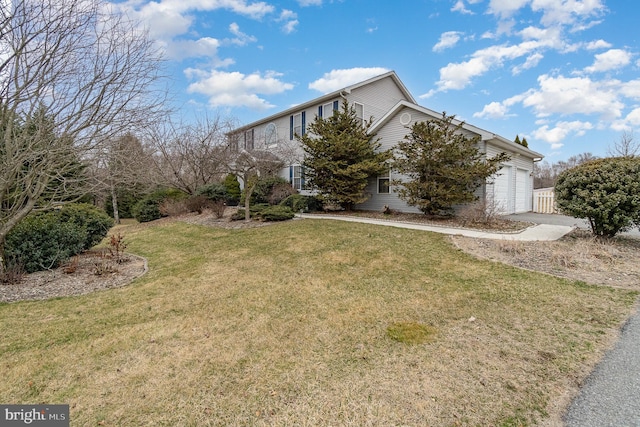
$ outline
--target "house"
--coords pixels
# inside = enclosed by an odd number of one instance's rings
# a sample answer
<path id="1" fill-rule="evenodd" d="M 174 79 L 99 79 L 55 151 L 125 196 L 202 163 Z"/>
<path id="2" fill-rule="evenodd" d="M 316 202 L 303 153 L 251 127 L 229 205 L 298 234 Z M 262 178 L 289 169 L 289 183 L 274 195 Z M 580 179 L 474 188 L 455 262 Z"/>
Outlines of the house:
<path id="1" fill-rule="evenodd" d="M 419 105 L 395 73 L 391 71 L 381 75 L 327 94 L 239 128 L 234 131 L 235 139 L 233 143 L 248 149 L 263 149 L 287 154 L 283 156 L 289 166 L 281 172 L 282 177 L 288 179 L 296 190 L 306 193 L 302 164 L 303 152 L 295 138 L 295 134 L 304 135 L 307 125 L 317 117 L 326 117 L 338 109 L 345 99 L 354 109 L 358 117 L 364 120 L 374 119 L 370 131 L 377 134 L 383 149 L 391 148 L 405 137 L 413 123 L 442 117 L 443 115 Z M 532 211 L 533 177 L 533 163 L 541 159 L 542 155 L 505 138 L 466 123 L 461 128 L 471 136 L 481 135 L 480 150 L 490 157 L 502 152 L 509 154 L 511 158 L 494 177 L 478 190 L 478 196 L 492 201 L 504 214 Z M 357 205 L 357 209 L 381 211 L 385 205 L 395 210 L 406 212 L 421 212 L 400 199 L 389 184 L 396 177 L 391 170 L 387 175 L 371 178 L 367 188 L 370 198 L 364 203 Z"/>

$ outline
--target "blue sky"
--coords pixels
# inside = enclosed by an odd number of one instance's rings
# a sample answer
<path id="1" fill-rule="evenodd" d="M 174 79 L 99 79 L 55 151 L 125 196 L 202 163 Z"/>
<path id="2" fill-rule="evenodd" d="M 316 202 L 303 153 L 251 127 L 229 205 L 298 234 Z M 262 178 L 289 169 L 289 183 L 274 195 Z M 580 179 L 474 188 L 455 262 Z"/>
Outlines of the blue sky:
<path id="1" fill-rule="evenodd" d="M 624 130 L 640 139 L 640 50 L 638 44 L 640 4 L 634 1 L 578 0 L 303 0 L 274 1 L 226 0 L 133 0 L 118 3 L 118 7 L 142 21 L 165 54 L 174 98 L 184 119 L 215 114 L 234 117 L 245 124 L 329 92 L 393 69 L 421 105 L 444 112 L 507 138 L 526 137 L 530 148 L 545 155 L 551 163 L 586 151 L 604 157 L 608 147 L 619 140 Z"/>

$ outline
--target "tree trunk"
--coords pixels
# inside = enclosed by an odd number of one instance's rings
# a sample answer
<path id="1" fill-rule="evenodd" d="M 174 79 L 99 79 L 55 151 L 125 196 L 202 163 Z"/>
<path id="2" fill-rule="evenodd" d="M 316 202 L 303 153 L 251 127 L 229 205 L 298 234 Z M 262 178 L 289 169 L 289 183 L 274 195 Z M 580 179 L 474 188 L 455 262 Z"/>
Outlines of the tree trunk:
<path id="1" fill-rule="evenodd" d="M 111 184 L 110 189 L 112 201 L 113 215 L 115 224 L 120 224 L 120 221 L 118 207 L 117 197 L 115 189 L 115 185 Z"/>

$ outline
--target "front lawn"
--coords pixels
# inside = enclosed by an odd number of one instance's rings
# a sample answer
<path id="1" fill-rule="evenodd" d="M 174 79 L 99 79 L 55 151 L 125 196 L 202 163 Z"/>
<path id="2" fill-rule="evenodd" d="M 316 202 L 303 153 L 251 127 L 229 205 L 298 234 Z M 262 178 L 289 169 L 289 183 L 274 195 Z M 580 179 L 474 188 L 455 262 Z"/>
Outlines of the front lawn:
<path id="1" fill-rule="evenodd" d="M 122 228 L 129 242 L 128 250 L 148 258 L 150 272 L 127 287 L 87 295 L 36 302 L 0 304 L 0 360 L 2 364 L 0 403 L 70 403 L 72 426 L 335 425 L 413 425 L 417 426 L 494 425 L 502 426 L 531 425 L 554 416 L 606 346 L 634 304 L 637 292 L 588 285 L 476 259 L 454 248 L 445 235 L 338 221 L 299 220 L 257 228 L 230 230 L 172 222 Z M 428 340 L 399 340 L 398 325 L 429 332 Z"/>

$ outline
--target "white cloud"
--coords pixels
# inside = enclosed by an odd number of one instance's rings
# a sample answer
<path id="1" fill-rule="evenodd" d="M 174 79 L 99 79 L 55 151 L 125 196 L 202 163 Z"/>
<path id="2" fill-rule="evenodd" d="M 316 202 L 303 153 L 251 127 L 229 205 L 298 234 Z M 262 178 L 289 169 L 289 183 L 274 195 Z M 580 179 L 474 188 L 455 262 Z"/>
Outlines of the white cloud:
<path id="1" fill-rule="evenodd" d="M 584 24 L 584 20 L 593 16 L 597 16 L 604 12 L 606 8 L 601 0 L 531 0 L 531 9 L 535 12 L 541 12 L 543 15 L 540 22 L 544 25 L 551 26 L 556 24 L 569 25 L 579 25 L 581 30 L 590 27 Z"/>
<path id="2" fill-rule="evenodd" d="M 640 126 L 640 108 L 637 108 L 633 110 L 627 115 L 626 120 L 630 125 L 635 126 Z"/>
<path id="3" fill-rule="evenodd" d="M 247 35 L 241 31 L 238 24 L 234 22 L 229 25 L 229 31 L 236 37 L 232 39 L 225 39 L 225 43 L 233 44 L 234 45 L 243 46 L 249 43 L 257 41 L 257 37 Z"/>
<path id="4" fill-rule="evenodd" d="M 298 4 L 302 7 L 312 6 L 314 5 L 319 6 L 317 5 L 322 5 L 322 0 L 297 0 Z"/>
<path id="5" fill-rule="evenodd" d="M 486 119 L 502 119 L 507 117 L 508 110 L 507 106 L 502 103 L 496 102 L 492 102 L 489 104 L 485 105 L 482 111 L 474 113 L 473 116 L 474 117 Z"/>
<path id="6" fill-rule="evenodd" d="M 535 53 L 529 56 L 528 56 L 524 64 L 519 65 L 512 68 L 512 74 L 516 75 L 522 72 L 522 71 L 536 67 L 543 58 L 544 56 L 539 53 Z"/>
<path id="7" fill-rule="evenodd" d="M 453 7 L 451 9 L 452 12 L 459 12 L 463 14 L 474 14 L 473 12 L 467 9 L 465 4 L 463 0 L 457 0 Z"/>
<path id="8" fill-rule="evenodd" d="M 319 91 L 323 93 L 328 93 L 368 79 L 385 73 L 389 71 L 388 69 L 379 67 L 363 68 L 357 68 L 333 70 L 323 75 L 323 77 L 309 84 L 309 88 Z"/>
<path id="9" fill-rule="evenodd" d="M 592 50 L 603 49 L 612 47 L 612 44 L 605 41 L 601 39 L 598 40 L 594 41 L 593 41 L 586 44 L 585 47 L 588 50 Z"/>
<path id="10" fill-rule="evenodd" d="M 611 120 L 621 116 L 624 105 L 618 98 L 618 88 L 609 82 L 600 82 L 584 77 L 567 78 L 563 76 L 554 77 L 547 75 L 543 75 L 538 78 L 539 86 L 537 90 L 532 89 L 523 95 L 522 104 L 533 109 L 538 117 L 544 117 L 554 114 L 568 115 L 575 114 L 598 114 L 604 119 Z"/>
<path id="11" fill-rule="evenodd" d="M 196 40 L 177 40 L 165 46 L 165 56 L 170 59 L 177 60 L 181 60 L 185 58 L 190 58 L 203 57 L 216 58 L 218 49 L 220 45 L 220 41 L 214 38 L 206 37 Z"/>
<path id="12" fill-rule="evenodd" d="M 296 27 L 299 23 L 297 19 L 297 14 L 291 10 L 283 9 L 280 16 L 277 20 L 279 22 L 285 21 L 282 27 L 282 31 L 286 34 L 290 34 L 295 31 Z"/>
<path id="13" fill-rule="evenodd" d="M 489 13 L 496 15 L 503 19 L 510 17 L 515 14 L 518 10 L 522 8 L 528 4 L 530 0 L 491 0 L 489 4 Z"/>
<path id="14" fill-rule="evenodd" d="M 241 106 L 261 110 L 270 108 L 274 106 L 264 99 L 260 98 L 257 94 L 266 95 L 278 94 L 293 88 L 292 84 L 283 82 L 278 78 L 283 75 L 269 70 L 263 75 L 258 72 L 247 75 L 237 72 L 225 72 L 216 70 L 208 71 L 193 69 L 186 69 L 185 74 L 188 78 L 196 81 L 188 86 L 188 92 L 208 96 L 210 106 L 215 107 L 226 106 L 237 107 Z"/>
<path id="15" fill-rule="evenodd" d="M 447 31 L 449 32 L 442 33 L 438 42 L 433 46 L 432 50 L 436 52 L 440 52 L 444 50 L 455 46 L 461 37 L 464 33 L 456 31 Z"/>
<path id="16" fill-rule="evenodd" d="M 619 49 L 611 49 L 606 52 L 595 55 L 595 60 L 592 66 L 586 67 L 585 71 L 589 73 L 602 72 L 621 68 L 627 65 L 631 62 L 631 54 L 625 50 Z"/>
<path id="17" fill-rule="evenodd" d="M 593 129 L 593 125 L 590 122 L 574 121 L 569 122 L 564 121 L 556 123 L 555 127 L 551 128 L 547 125 L 542 126 L 533 132 L 533 136 L 538 139 L 552 144 L 552 148 L 556 149 L 562 147 L 561 141 L 571 134 L 577 136 L 581 136 L 585 134 L 587 130 Z"/>

